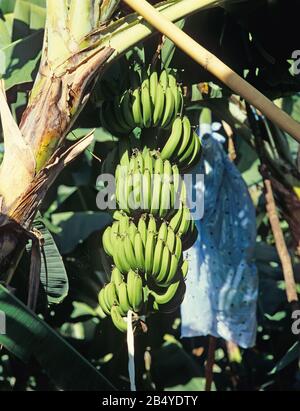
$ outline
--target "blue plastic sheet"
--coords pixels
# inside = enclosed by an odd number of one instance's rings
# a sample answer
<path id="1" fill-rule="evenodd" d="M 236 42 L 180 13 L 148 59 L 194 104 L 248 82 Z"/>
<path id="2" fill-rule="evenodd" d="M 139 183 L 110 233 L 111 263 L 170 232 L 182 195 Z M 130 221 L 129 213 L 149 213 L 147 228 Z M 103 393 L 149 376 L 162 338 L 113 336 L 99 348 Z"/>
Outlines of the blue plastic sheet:
<path id="1" fill-rule="evenodd" d="M 193 194 L 200 202 L 204 192 L 204 216 L 196 222 L 199 233 L 197 241 L 192 248 L 184 253 L 189 262 L 189 271 L 187 279 L 187 289 L 186 296 L 181 308 L 182 320 L 182 337 L 191 337 L 209 335 L 220 337 L 233 342 L 244 348 L 252 347 L 255 343 L 257 326 L 256 319 L 256 310 L 258 291 L 258 283 L 257 272 L 254 260 L 254 250 L 256 239 L 256 225 L 255 210 L 246 186 L 237 168 L 230 161 L 222 146 L 222 135 L 215 132 L 220 128 L 215 123 L 209 131 L 209 125 L 205 125 L 205 130 L 201 129 L 199 135 L 207 134 L 202 138 L 203 156 L 199 165 L 193 170 L 193 174 L 204 174 L 204 190 L 202 184 L 193 184 Z"/>

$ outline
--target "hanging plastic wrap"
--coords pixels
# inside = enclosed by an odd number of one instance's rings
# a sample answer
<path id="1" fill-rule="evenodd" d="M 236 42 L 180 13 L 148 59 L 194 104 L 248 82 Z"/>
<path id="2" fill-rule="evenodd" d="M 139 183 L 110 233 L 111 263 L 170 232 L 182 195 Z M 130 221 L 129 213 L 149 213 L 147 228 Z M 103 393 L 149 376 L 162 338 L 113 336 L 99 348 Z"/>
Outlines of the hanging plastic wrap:
<path id="1" fill-rule="evenodd" d="M 254 250 L 256 239 L 256 221 L 255 210 L 243 179 L 234 164 L 230 162 L 221 144 L 226 140 L 219 132 L 221 125 L 217 123 L 206 123 L 202 121 L 199 132 L 202 137 L 203 151 L 202 161 L 193 171 L 194 176 L 198 174 L 204 174 L 204 186 L 198 183 L 193 185 L 193 198 L 201 202 L 204 195 L 204 216 L 196 222 L 199 233 L 197 241 L 192 248 L 185 253 L 190 265 L 187 282 L 187 291 L 185 299 L 182 305 L 182 337 L 191 337 L 209 335 L 223 338 L 228 341 L 232 341 L 244 348 L 254 346 L 256 337 L 256 307 L 258 292 L 258 283 L 257 272 L 254 260 Z"/>

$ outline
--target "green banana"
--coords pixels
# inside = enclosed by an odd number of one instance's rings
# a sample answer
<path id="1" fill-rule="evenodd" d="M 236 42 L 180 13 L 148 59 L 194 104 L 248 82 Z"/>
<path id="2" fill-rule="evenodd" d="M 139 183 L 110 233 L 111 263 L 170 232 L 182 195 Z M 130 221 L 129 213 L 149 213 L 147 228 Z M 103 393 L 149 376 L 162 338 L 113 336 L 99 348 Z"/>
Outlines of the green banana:
<path id="1" fill-rule="evenodd" d="M 139 274 L 135 273 L 134 282 L 134 289 L 133 308 L 134 312 L 138 313 L 141 310 L 143 303 L 144 298 L 143 283 L 141 276 Z"/>
<path id="2" fill-rule="evenodd" d="M 165 279 L 168 274 L 169 266 L 170 266 L 171 254 L 168 247 L 166 246 L 165 245 L 162 256 L 160 272 L 156 278 L 156 282 L 158 283 L 162 283 Z"/>
<path id="3" fill-rule="evenodd" d="M 157 87 L 155 105 L 154 103 L 153 123 L 154 127 L 158 126 L 161 122 L 162 117 L 164 112 L 166 96 L 162 86 L 158 83 Z"/>
<path id="4" fill-rule="evenodd" d="M 142 241 L 144 246 L 146 245 L 147 233 L 146 215 L 144 213 L 140 218 L 138 224 L 138 230 L 141 235 Z"/>
<path id="5" fill-rule="evenodd" d="M 168 226 L 166 222 L 163 222 L 160 227 L 158 234 L 158 240 L 160 240 L 164 242 L 166 242 L 168 233 Z"/>
<path id="6" fill-rule="evenodd" d="M 185 151 L 182 155 L 178 157 L 177 162 L 178 160 L 179 167 L 184 167 L 188 162 L 191 158 L 194 152 L 196 143 L 196 139 L 194 137 L 194 133 L 192 130 L 192 139 L 191 137 L 190 143 Z M 198 140 L 198 135 L 197 138 Z"/>
<path id="7" fill-rule="evenodd" d="M 182 242 L 179 236 L 177 234 L 176 236 L 176 240 L 174 253 L 178 260 L 180 261 L 182 257 L 182 250 L 183 250 L 182 246 Z"/>
<path id="8" fill-rule="evenodd" d="M 136 260 L 134 248 L 129 236 L 130 235 L 126 235 L 124 241 L 124 247 L 126 254 L 126 258 L 129 264 L 131 269 L 137 269 L 138 267 L 137 261 Z"/>
<path id="9" fill-rule="evenodd" d="M 166 91 L 169 86 L 169 79 L 168 72 L 165 70 L 164 69 L 161 73 L 159 80 L 159 82 L 163 88 L 164 91 Z"/>
<path id="10" fill-rule="evenodd" d="M 172 299 L 175 295 L 181 283 L 180 281 L 177 282 L 172 284 L 168 287 L 167 291 L 163 294 L 159 294 L 157 293 L 152 290 L 150 292 L 154 298 L 157 304 L 162 305 L 166 304 L 172 300 Z"/>
<path id="11" fill-rule="evenodd" d="M 104 290 L 104 294 L 105 300 L 110 308 L 115 304 L 118 303 L 118 299 L 116 290 L 116 286 L 114 283 L 110 282 L 111 283 L 107 284 Z"/>
<path id="12" fill-rule="evenodd" d="M 172 218 L 170 222 L 169 226 L 176 234 L 178 231 L 182 220 L 183 214 L 183 207 L 182 204 L 176 213 Z"/>
<path id="13" fill-rule="evenodd" d="M 182 140 L 179 151 L 178 150 L 177 157 L 181 157 L 185 151 L 189 144 L 192 138 L 192 131 L 190 122 L 188 118 L 189 117 L 184 116 L 182 121 L 183 131 L 183 135 Z"/>
<path id="14" fill-rule="evenodd" d="M 127 288 L 127 284 L 124 282 L 123 282 L 117 286 L 117 291 L 119 303 L 120 307 L 123 312 L 127 314 L 128 311 L 133 309 L 130 304 L 129 302 Z"/>
<path id="15" fill-rule="evenodd" d="M 175 100 L 174 96 L 170 87 L 168 87 L 166 91 L 166 101 L 164 115 L 161 122 L 161 128 L 168 128 L 169 125 L 174 115 L 175 104 Z"/>
<path id="16" fill-rule="evenodd" d="M 185 172 L 188 169 L 190 169 L 199 162 L 200 158 L 201 148 L 201 143 L 200 139 L 196 133 L 194 131 L 193 133 L 193 137 L 195 140 L 194 150 L 190 158 L 187 163 L 187 164 L 184 168 Z"/>
<path id="17" fill-rule="evenodd" d="M 147 169 L 146 168 L 142 177 L 142 190 L 143 196 L 142 200 L 143 200 L 142 204 L 143 206 L 143 210 L 148 211 L 150 211 L 151 205 L 151 197 L 152 199 L 151 188 L 152 182 L 151 175 L 150 171 Z"/>
<path id="18" fill-rule="evenodd" d="M 112 228 L 109 226 L 104 232 L 102 237 L 102 241 L 103 247 L 106 253 L 107 254 L 112 257 L 113 255 L 114 250 L 113 246 L 111 242 L 111 232 Z"/>
<path id="19" fill-rule="evenodd" d="M 154 103 L 155 105 L 157 92 L 158 80 L 158 75 L 157 71 L 153 71 L 150 76 L 150 94 L 153 105 Z"/>
<path id="20" fill-rule="evenodd" d="M 155 234 L 157 233 L 157 223 L 155 217 L 153 215 L 149 215 L 148 228 L 148 233 L 151 232 Z"/>
<path id="21" fill-rule="evenodd" d="M 115 286 L 117 286 L 121 283 L 123 282 L 124 278 L 120 271 L 117 267 L 114 267 L 111 274 L 111 282 L 115 284 Z"/>
<path id="22" fill-rule="evenodd" d="M 143 153 L 144 161 L 144 170 L 148 170 L 150 173 L 151 175 L 153 172 L 154 165 L 153 162 L 153 157 L 149 149 L 148 149 Z"/>
<path id="23" fill-rule="evenodd" d="M 102 288 L 99 293 L 98 298 L 99 304 L 102 309 L 106 315 L 110 315 L 110 308 L 108 307 L 106 302 L 104 298 L 104 288 Z"/>
<path id="24" fill-rule="evenodd" d="M 181 267 L 182 275 L 184 279 L 187 277 L 189 266 L 189 264 L 187 260 L 184 260 L 182 265 Z"/>
<path id="25" fill-rule="evenodd" d="M 152 105 L 149 87 L 144 83 L 142 84 L 141 93 L 142 108 L 143 114 L 143 126 L 148 129 L 151 125 L 152 121 Z"/>
<path id="26" fill-rule="evenodd" d="M 145 273 L 148 274 L 152 273 L 153 263 L 154 254 L 155 244 L 155 234 L 152 232 L 147 231 L 147 238 L 145 250 Z"/>
<path id="27" fill-rule="evenodd" d="M 142 107 L 141 94 L 139 89 L 137 89 L 133 91 L 132 96 L 132 101 L 133 99 L 132 106 L 132 112 L 134 120 L 138 128 L 139 127 L 143 127 L 143 120 Z"/>
<path id="28" fill-rule="evenodd" d="M 167 237 L 166 244 L 168 247 L 171 253 L 175 252 L 176 238 L 174 231 L 169 227 L 168 228 L 168 232 Z"/>
<path id="29" fill-rule="evenodd" d="M 153 177 L 153 186 L 151 198 L 151 206 L 150 211 L 152 215 L 156 215 L 159 211 L 160 207 L 161 196 L 162 184 L 162 176 L 159 174 L 154 174 Z"/>
<path id="30" fill-rule="evenodd" d="M 138 267 L 142 272 L 145 270 L 145 260 L 144 247 L 141 235 L 139 231 L 136 234 L 134 244 L 135 255 Z"/>
<path id="31" fill-rule="evenodd" d="M 170 263 L 168 275 L 166 279 L 166 285 L 170 285 L 173 281 L 176 276 L 178 269 L 178 267 L 179 261 L 175 255 L 176 254 L 172 254 Z"/>
<path id="32" fill-rule="evenodd" d="M 178 229 L 178 234 L 180 237 L 184 235 L 188 232 L 190 225 L 191 218 L 190 211 L 188 207 L 184 206 L 183 209 L 183 211 L 181 223 Z"/>
<path id="33" fill-rule="evenodd" d="M 114 114 L 114 115 L 117 121 L 119 127 L 122 129 L 124 134 L 128 133 L 131 131 L 131 127 L 128 125 L 123 117 L 122 106 L 121 108 L 120 99 L 118 96 L 114 98 L 113 106 Z"/>
<path id="34" fill-rule="evenodd" d="M 173 155 L 181 140 L 182 133 L 183 129 L 182 122 L 181 118 L 177 117 L 173 123 L 172 130 L 171 134 L 161 153 L 161 157 L 163 161 L 164 160 L 171 159 Z"/>
<path id="35" fill-rule="evenodd" d="M 128 235 L 132 244 L 134 244 L 134 239 L 137 232 L 137 228 L 134 222 L 132 220 L 129 225 L 128 231 Z"/>
<path id="36" fill-rule="evenodd" d="M 114 305 L 111 310 L 111 316 L 113 323 L 117 329 L 121 332 L 126 332 L 127 330 L 127 323 L 125 319 L 121 316 L 118 306 Z"/>
<path id="37" fill-rule="evenodd" d="M 161 266 L 161 262 L 164 248 L 164 243 L 162 240 L 158 240 L 156 244 L 153 260 L 153 262 L 152 275 L 155 277 L 159 274 Z"/>
<path id="38" fill-rule="evenodd" d="M 132 130 L 136 128 L 136 124 L 132 113 L 132 105 L 130 91 L 128 90 L 126 90 L 123 95 L 121 101 L 121 108 L 124 119 L 129 128 Z"/>

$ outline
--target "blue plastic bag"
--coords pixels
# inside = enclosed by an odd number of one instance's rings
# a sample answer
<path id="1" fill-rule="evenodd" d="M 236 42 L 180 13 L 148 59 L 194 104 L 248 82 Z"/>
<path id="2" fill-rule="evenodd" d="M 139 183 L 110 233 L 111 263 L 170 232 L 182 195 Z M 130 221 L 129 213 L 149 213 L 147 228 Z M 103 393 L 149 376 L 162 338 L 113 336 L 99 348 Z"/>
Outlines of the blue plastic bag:
<path id="1" fill-rule="evenodd" d="M 257 324 L 256 319 L 256 309 L 258 293 L 258 283 L 257 272 L 254 260 L 254 250 L 256 239 L 256 221 L 255 210 L 246 186 L 237 168 L 230 161 L 222 146 L 222 135 L 214 132 L 221 128 L 215 122 L 209 130 L 208 124 L 202 125 L 199 135 L 206 135 L 202 138 L 203 156 L 199 165 L 193 170 L 193 174 L 204 174 L 204 216 L 196 222 L 199 233 L 197 241 L 192 248 L 184 253 L 189 262 L 189 271 L 187 279 L 187 290 L 185 299 L 181 307 L 182 320 L 181 337 L 190 337 L 210 335 L 234 342 L 241 347 L 246 348 L 251 347 L 255 344 Z M 200 202 L 203 195 L 203 187 L 195 183 L 192 190 Z"/>

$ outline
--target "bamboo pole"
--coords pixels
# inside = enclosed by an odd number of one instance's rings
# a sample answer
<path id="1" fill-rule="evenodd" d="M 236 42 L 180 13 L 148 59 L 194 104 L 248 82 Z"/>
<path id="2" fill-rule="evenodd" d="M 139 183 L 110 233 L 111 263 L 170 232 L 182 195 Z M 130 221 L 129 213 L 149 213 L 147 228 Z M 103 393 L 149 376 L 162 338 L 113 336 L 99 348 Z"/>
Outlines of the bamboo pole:
<path id="1" fill-rule="evenodd" d="M 175 45 L 181 49 L 194 60 L 226 85 L 235 93 L 244 98 L 247 102 L 255 107 L 259 110 L 270 120 L 283 130 L 292 136 L 296 141 L 300 142 L 300 124 L 293 119 L 279 108 L 270 100 L 215 56 L 185 33 L 179 28 L 160 13 L 145 0 L 122 0 L 125 3 L 138 13 L 150 24 L 160 32 L 173 41 Z"/>
<path id="2" fill-rule="evenodd" d="M 273 193 L 271 181 L 268 179 L 264 180 L 265 189 L 266 207 L 268 216 L 274 237 L 277 250 L 279 256 L 281 261 L 285 283 L 286 285 L 286 291 L 288 302 L 298 305 L 298 298 L 292 263 L 290 255 L 286 245 L 283 233 L 280 224 L 279 218 L 277 212 L 275 201 Z"/>

